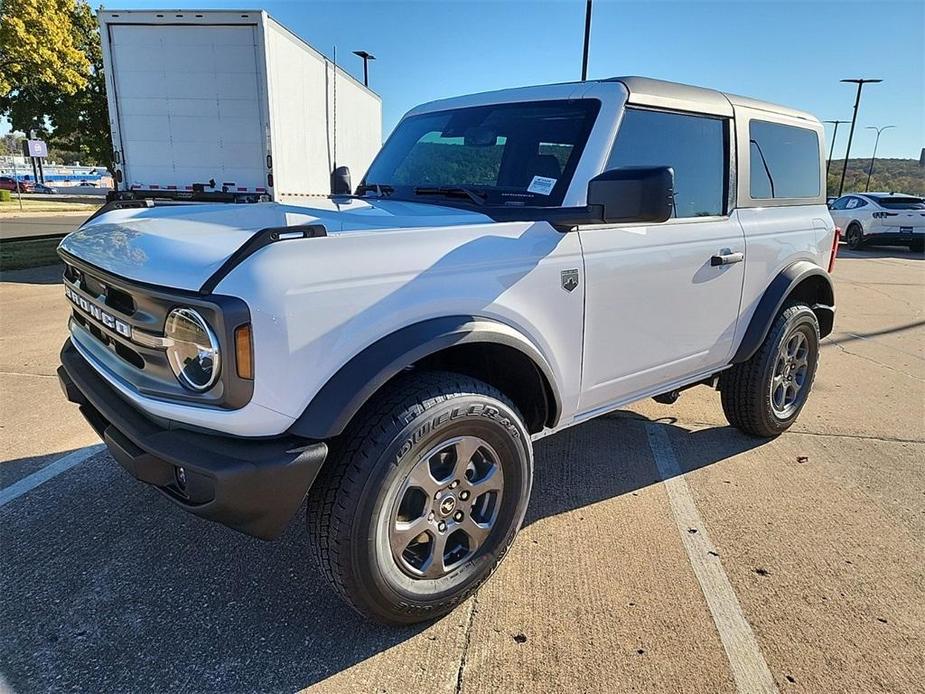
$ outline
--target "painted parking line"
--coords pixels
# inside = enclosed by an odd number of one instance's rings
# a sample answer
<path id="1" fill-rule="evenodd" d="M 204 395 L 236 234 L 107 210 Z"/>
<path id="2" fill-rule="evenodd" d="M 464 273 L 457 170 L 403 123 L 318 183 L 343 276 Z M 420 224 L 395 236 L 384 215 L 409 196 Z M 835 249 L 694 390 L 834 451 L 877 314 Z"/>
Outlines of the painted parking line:
<path id="1" fill-rule="evenodd" d="M 66 471 L 94 455 L 101 452 L 105 449 L 105 444 L 98 444 L 76 450 L 68 454 L 28 476 L 5 488 L 0 491 L 0 507 L 1 507 L 34 489 L 45 482 Z"/>
<path id="2" fill-rule="evenodd" d="M 648 422 L 646 428 L 650 448 L 667 491 L 673 515 L 694 573 L 701 588 L 723 645 L 738 692 L 779 692 L 752 630 L 744 614 L 715 548 L 710 539 L 678 462 L 663 425 Z"/>

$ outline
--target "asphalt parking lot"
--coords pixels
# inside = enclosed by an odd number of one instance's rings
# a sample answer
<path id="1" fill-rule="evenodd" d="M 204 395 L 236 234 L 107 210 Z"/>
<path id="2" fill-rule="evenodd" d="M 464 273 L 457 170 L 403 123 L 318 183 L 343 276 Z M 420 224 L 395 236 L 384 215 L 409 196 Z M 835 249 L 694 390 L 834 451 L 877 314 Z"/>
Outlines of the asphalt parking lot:
<path id="1" fill-rule="evenodd" d="M 64 213 L 59 212 L 46 215 L 25 214 L 19 215 L 14 212 L 4 215 L 0 229 L 0 240 L 4 241 L 25 238 L 35 238 L 49 236 L 62 236 L 73 230 L 83 222 L 90 213 L 84 211 Z"/>
<path id="2" fill-rule="evenodd" d="M 283 539 L 268 544 L 188 516 L 123 472 L 103 451 L 88 455 L 85 447 L 98 442 L 73 407 L 63 401 L 54 374 L 68 314 L 55 267 L 5 273 L 0 284 L 0 494 L 70 455 L 72 467 L 0 506 L 3 605 L 0 623 L 0 674 L 12 691 L 164 692 L 332 691 L 382 692 L 685 691 L 921 692 L 925 672 L 925 259 L 903 249 L 842 251 L 835 274 L 838 303 L 837 331 L 825 341 L 813 396 L 795 428 L 774 441 L 751 440 L 725 425 L 716 394 L 703 387 L 689 391 L 672 407 L 647 401 L 536 443 L 536 479 L 526 525 L 499 572 L 468 602 L 436 624 L 400 629 L 367 624 L 333 597 L 309 556 L 301 519 L 294 520 Z"/>

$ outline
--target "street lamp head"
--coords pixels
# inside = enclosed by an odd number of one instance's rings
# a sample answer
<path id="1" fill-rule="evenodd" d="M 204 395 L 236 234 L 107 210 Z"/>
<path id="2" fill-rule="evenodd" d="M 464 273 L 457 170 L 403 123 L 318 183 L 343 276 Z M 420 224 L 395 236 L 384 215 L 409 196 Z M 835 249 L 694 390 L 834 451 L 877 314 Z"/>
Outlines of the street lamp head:
<path id="1" fill-rule="evenodd" d="M 353 51 L 354 54 L 360 57 L 364 60 L 376 60 L 375 56 L 363 50 Z"/>
<path id="2" fill-rule="evenodd" d="M 848 79 L 841 79 L 840 81 L 844 83 L 854 83 L 859 84 L 874 83 L 878 83 L 884 81 L 881 79 L 875 79 L 853 78 Z"/>

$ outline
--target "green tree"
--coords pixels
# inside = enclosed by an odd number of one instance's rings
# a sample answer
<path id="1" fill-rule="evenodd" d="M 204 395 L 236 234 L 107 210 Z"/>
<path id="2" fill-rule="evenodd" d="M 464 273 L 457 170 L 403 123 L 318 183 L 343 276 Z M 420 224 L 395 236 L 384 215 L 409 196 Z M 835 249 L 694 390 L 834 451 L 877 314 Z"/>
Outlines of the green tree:
<path id="1" fill-rule="evenodd" d="M 71 94 L 85 87 L 90 62 L 76 44 L 73 29 L 73 18 L 76 6 L 75 0 L 0 0 L 0 96 L 7 96 L 24 88 L 35 86 L 49 88 Z"/>
<path id="2" fill-rule="evenodd" d="M 925 196 L 925 171 L 915 159 L 879 158 L 874 161 L 874 168 L 870 182 L 869 191 L 894 192 Z M 867 185 L 867 180 L 870 163 L 868 158 L 853 158 L 848 160 L 843 193 L 863 193 Z M 836 195 L 838 191 L 844 159 L 832 161 L 828 177 L 828 195 Z"/>
<path id="3" fill-rule="evenodd" d="M 34 130 L 48 141 L 52 154 L 63 158 L 66 163 L 77 160 L 85 164 L 111 166 L 111 142 L 100 39 L 96 19 L 90 6 L 85 2 L 71 3 L 68 23 L 71 43 L 78 51 L 88 67 L 83 86 L 74 90 L 35 84 L 22 85 L 16 92 L 0 98 L 0 113 L 8 117 L 14 128 L 26 132 Z"/>

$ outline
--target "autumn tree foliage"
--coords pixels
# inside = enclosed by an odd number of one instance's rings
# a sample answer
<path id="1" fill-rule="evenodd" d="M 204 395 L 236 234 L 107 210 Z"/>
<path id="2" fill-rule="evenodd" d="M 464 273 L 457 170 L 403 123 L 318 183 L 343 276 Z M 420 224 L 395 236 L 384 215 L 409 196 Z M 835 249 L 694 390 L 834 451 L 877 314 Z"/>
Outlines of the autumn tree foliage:
<path id="1" fill-rule="evenodd" d="M 28 133 L 31 129 L 48 141 L 51 157 L 65 163 L 76 161 L 87 164 L 110 166 L 112 151 L 99 31 L 93 9 L 84 0 L 1 0 L 3 9 L 3 28 L 0 64 L 19 59 L 18 68 L 5 73 L 6 84 L 0 91 L 0 113 L 9 119 L 14 129 Z M 25 52 L 18 43 L 25 32 L 32 32 L 37 38 Z M 39 50 L 39 57 L 33 60 L 47 68 L 43 73 L 29 61 L 28 52 Z"/>
<path id="2" fill-rule="evenodd" d="M 5 97 L 26 87 L 43 87 L 72 95 L 86 86 L 90 66 L 86 56 L 77 45 L 73 29 L 73 18 L 77 4 L 74 0 L 0 0 L 0 96 Z"/>

